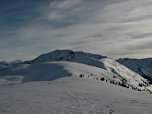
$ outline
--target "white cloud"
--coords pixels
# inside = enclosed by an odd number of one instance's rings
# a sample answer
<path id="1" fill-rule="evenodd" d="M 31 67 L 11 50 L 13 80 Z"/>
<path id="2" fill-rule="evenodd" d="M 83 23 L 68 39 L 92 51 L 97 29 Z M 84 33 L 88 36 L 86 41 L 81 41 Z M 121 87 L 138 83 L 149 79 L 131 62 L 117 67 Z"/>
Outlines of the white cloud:
<path id="1" fill-rule="evenodd" d="M 67 0 L 58 0 L 60 1 L 55 1 L 51 2 L 48 8 L 46 9 L 45 9 L 43 13 L 45 14 L 44 17 L 45 18 L 49 21 L 60 21 L 64 22 L 66 21 L 70 21 L 70 22 L 74 20 L 75 19 L 71 17 L 76 16 L 81 9 L 81 3 L 83 3 L 83 0 L 73 0 L 75 1 Z"/>
<path id="2" fill-rule="evenodd" d="M 58 0 L 52 2 L 46 6 L 41 9 L 40 16 L 38 20 L 34 21 L 23 26 L 17 30 L 14 36 L 19 41 L 25 46 L 19 49 L 17 47 L 12 50 L 18 50 L 20 52 L 26 49 L 25 58 L 29 58 L 44 52 L 50 51 L 57 48 L 67 48 L 77 50 L 83 50 L 91 52 L 94 52 L 110 56 L 117 58 L 118 57 L 151 57 L 152 55 L 151 51 L 152 37 L 151 31 L 152 29 L 152 18 L 151 14 L 152 4 L 151 0 L 105 0 L 107 1 L 101 0 L 77 0 L 73 1 L 69 0 Z M 32 47 L 32 52 L 28 50 Z M 7 51 L 11 51 L 9 48 Z M 5 55 L 3 50 L 3 53 L 0 53 Z"/>

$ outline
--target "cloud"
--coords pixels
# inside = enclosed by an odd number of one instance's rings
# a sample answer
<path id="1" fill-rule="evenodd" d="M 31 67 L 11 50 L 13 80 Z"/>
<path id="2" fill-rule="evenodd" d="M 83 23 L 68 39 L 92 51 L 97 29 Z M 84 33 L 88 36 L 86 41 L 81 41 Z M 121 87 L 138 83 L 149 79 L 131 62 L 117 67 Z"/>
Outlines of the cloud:
<path id="1" fill-rule="evenodd" d="M 36 55 L 56 49 L 66 48 L 70 49 L 79 50 L 83 50 L 91 52 L 98 53 L 110 56 L 115 58 L 122 57 L 151 57 L 152 55 L 150 52 L 152 48 L 151 46 L 152 40 L 151 36 L 152 24 L 152 16 L 151 14 L 152 4 L 151 0 L 145 0 L 147 1 L 139 0 L 76 0 L 73 1 L 69 0 L 55 0 L 49 1 L 43 3 L 42 1 L 35 5 L 35 7 L 30 7 L 34 5 L 29 6 L 28 12 L 24 11 L 28 15 L 20 16 L 23 20 L 12 29 L 12 25 L 6 25 L 11 29 L 5 30 L 0 34 L 1 38 L 0 47 L 0 58 L 5 59 L 15 59 L 17 58 L 22 59 L 27 59 L 34 58 Z M 10 12 L 6 15 L 10 16 L 11 10 Z M 18 16 L 15 12 L 15 16 L 19 17 Z M 13 24 L 14 22 L 12 19 L 11 21 Z M 36 2 L 32 2 L 33 5 Z M 13 52 L 14 56 L 11 56 Z M 8 18 L 5 19 L 8 20 Z"/>

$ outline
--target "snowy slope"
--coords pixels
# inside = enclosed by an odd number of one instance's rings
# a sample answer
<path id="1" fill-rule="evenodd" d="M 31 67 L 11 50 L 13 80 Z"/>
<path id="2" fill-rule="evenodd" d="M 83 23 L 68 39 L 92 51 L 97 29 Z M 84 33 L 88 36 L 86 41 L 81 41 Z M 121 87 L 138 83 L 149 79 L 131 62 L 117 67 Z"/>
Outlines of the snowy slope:
<path id="1" fill-rule="evenodd" d="M 152 103 L 151 94 L 144 92 L 135 91 L 131 89 L 123 88 L 122 87 L 99 81 L 95 80 L 90 80 L 89 78 L 69 77 L 61 78 L 57 80 L 46 82 L 48 81 L 42 82 L 34 82 L 14 85 L 4 86 L 0 86 L 0 114 L 56 114 L 152 114 Z"/>
<path id="2" fill-rule="evenodd" d="M 97 54 L 93 54 L 80 51 L 82 52 L 80 52 L 69 50 L 56 50 L 49 53 L 43 54 L 31 61 L 28 62 L 31 63 L 40 63 L 54 61 L 66 61 L 79 63 L 86 64 L 86 65 L 98 67 L 106 70 L 112 74 L 109 79 L 111 80 L 109 81 L 113 81 L 113 80 L 117 83 L 121 82 L 122 84 L 122 81 L 127 84 L 135 86 L 138 86 L 139 84 L 146 85 L 147 81 L 139 75 L 139 74 L 132 71 L 126 67 L 114 60 L 105 56 L 104 56 Z M 113 77 L 113 79 L 110 78 Z"/>
<path id="3" fill-rule="evenodd" d="M 152 82 L 152 58 L 144 59 L 131 59 L 125 58 L 127 59 L 121 59 L 117 60 L 118 62 L 124 65 L 130 69 L 136 72 L 137 73 L 138 73 L 142 76 L 148 79 Z"/>
<path id="4" fill-rule="evenodd" d="M 152 90 L 152 86 L 148 84 L 147 80 L 143 78 L 143 77 L 114 60 L 110 58 L 96 54 L 87 53 L 83 52 L 76 52 L 68 50 L 58 50 L 41 55 L 35 59 L 30 61 L 20 62 L 9 62 L 11 63 L 3 62 L 0 63 L 0 114 L 28 114 L 48 114 L 152 114 L 152 104 L 151 95 L 147 91 Z M 132 90 L 134 89 L 139 91 Z"/>
<path id="5" fill-rule="evenodd" d="M 114 60 L 112 59 L 106 58 L 101 60 L 104 64 L 104 65 L 108 71 L 113 73 L 116 75 L 112 76 L 117 79 L 121 79 L 120 80 L 125 82 L 130 85 L 134 85 L 138 86 L 139 84 L 143 84 L 143 85 L 148 81 L 143 78 L 143 77 L 136 73 L 132 71 L 126 67 L 120 64 Z"/>
<path id="6" fill-rule="evenodd" d="M 75 52 L 71 50 L 56 50 L 54 51 L 53 51 L 49 53 L 43 54 L 31 61 L 23 62 L 25 63 L 29 63 L 31 64 L 36 63 L 40 63 L 54 61 L 67 61 L 81 63 L 89 65 L 98 67 L 103 68 L 104 68 L 104 65 L 101 63 L 103 62 L 97 61 L 103 58 L 107 58 L 106 56 L 102 56 L 97 54 L 93 54 L 80 51 L 76 52 L 78 51 Z"/>
<path id="7" fill-rule="evenodd" d="M 22 64 L 14 68 L 14 67 L 0 72 L 0 76 L 6 77 L 9 76 L 11 77 L 16 76 L 22 76 L 24 77 L 22 81 L 21 79 L 21 82 L 41 81 L 49 81 L 57 79 L 62 77 L 71 76 L 75 76 L 79 77 L 81 74 L 86 75 L 83 77 L 87 78 L 94 79 L 98 78 L 103 77 L 109 81 L 114 79 L 113 76 L 115 74 L 104 69 L 92 66 L 79 63 L 71 62 L 55 61 L 57 62 L 50 62 L 35 64 Z"/>
<path id="8" fill-rule="evenodd" d="M 56 50 L 54 51 L 53 51 L 49 53 L 43 54 L 34 59 L 35 60 L 29 61 L 32 63 L 44 62 L 53 61 L 62 61 L 60 60 L 67 61 L 77 61 L 74 59 L 80 58 L 78 59 L 86 58 L 84 59 L 88 58 L 98 60 L 103 58 L 107 58 L 108 57 L 97 54 L 88 53 L 81 51 L 64 50 Z"/>
<path id="9" fill-rule="evenodd" d="M 114 60 L 110 58 L 104 56 L 82 52 L 75 52 L 68 50 L 57 50 L 55 51 L 41 55 L 35 59 L 31 61 L 27 61 L 19 64 L 20 63 L 15 63 L 4 70 L 0 70 L 0 75 L 1 77 L 5 76 L 5 81 L 6 80 L 10 78 L 9 77 L 14 77 L 15 81 L 16 79 L 18 83 L 21 78 L 20 82 L 42 81 L 49 81 L 68 76 L 74 76 L 85 75 L 85 77 L 87 77 L 100 80 L 101 79 L 111 83 L 114 84 L 118 85 L 135 89 L 139 89 L 144 90 L 148 85 L 148 81 L 138 74 L 132 71 L 126 67 L 120 64 Z M 23 77 L 18 79 L 19 75 L 21 77 Z M 17 76 L 17 79 L 16 78 L 16 77 L 13 76 Z"/>

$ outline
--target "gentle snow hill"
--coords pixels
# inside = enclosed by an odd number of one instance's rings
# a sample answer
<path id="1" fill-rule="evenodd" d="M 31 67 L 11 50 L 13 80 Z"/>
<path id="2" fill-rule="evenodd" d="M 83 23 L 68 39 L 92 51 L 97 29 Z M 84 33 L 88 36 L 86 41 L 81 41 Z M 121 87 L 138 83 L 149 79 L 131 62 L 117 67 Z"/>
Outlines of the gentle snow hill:
<path id="1" fill-rule="evenodd" d="M 28 61 L 11 65 L 7 68 L 4 69 L 0 71 L 0 76 L 5 76 L 5 81 L 6 80 L 9 79 L 10 75 L 12 77 L 17 75 L 17 79 L 14 77 L 14 81 L 15 80 L 19 80 L 18 77 L 23 77 L 21 78 L 21 82 L 42 81 L 51 81 L 62 77 L 71 76 L 77 76 L 84 75 L 89 78 L 100 80 L 101 78 L 105 78 L 102 80 L 105 80 L 111 83 L 123 86 L 128 86 L 132 88 L 138 88 L 142 89 L 142 90 L 146 88 L 148 84 L 147 80 L 138 74 L 132 71 L 126 67 L 120 64 L 114 60 L 110 58 L 96 54 L 92 54 L 83 52 L 76 52 L 69 50 L 58 50 L 42 55 L 31 61 Z"/>
<path id="2" fill-rule="evenodd" d="M 139 74 L 145 78 L 146 78 L 150 81 L 151 81 L 152 84 L 152 58 L 142 59 L 135 59 L 123 58 L 125 59 L 121 59 L 117 60 L 118 62 L 124 65 L 135 72 Z"/>
<path id="3" fill-rule="evenodd" d="M 152 98 L 151 100 L 152 95 L 146 92 L 142 92 L 136 91 L 107 83 L 95 80 L 92 80 L 88 78 L 82 78 L 73 76 L 71 77 L 67 77 L 58 79 L 50 82 L 50 81 L 33 82 L 21 84 L 13 85 L 0 86 L 0 114 L 152 114 Z"/>

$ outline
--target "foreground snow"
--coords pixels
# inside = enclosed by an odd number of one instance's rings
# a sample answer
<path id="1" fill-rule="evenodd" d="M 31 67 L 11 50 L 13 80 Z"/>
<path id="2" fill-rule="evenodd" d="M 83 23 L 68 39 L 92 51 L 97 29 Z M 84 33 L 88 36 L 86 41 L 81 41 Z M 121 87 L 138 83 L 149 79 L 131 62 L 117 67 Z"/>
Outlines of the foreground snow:
<path id="1" fill-rule="evenodd" d="M 114 85 L 108 83 L 90 79 L 91 78 L 83 78 L 74 76 L 72 77 L 66 77 L 58 79 L 54 81 L 36 82 L 32 82 L 21 84 L 0 86 L 0 114 L 56 114 L 151 114 L 152 112 L 152 98 L 151 100 L 152 95 L 146 92 L 140 92 Z"/>

